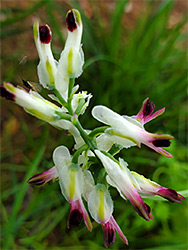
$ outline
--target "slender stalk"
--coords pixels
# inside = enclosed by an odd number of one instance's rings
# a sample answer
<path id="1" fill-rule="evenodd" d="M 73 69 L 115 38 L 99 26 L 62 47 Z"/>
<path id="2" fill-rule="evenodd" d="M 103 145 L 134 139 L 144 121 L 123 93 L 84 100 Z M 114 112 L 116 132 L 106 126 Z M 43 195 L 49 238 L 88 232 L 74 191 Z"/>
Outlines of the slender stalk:
<path id="1" fill-rule="evenodd" d="M 72 116 L 68 114 L 61 112 L 57 112 L 55 113 L 61 117 L 61 118 L 65 120 L 72 121 Z"/>
<path id="2" fill-rule="evenodd" d="M 78 162 L 78 158 L 82 152 L 88 149 L 88 145 L 84 144 L 86 145 L 81 146 L 74 154 L 72 159 L 72 163 L 77 163 Z"/>
<path id="3" fill-rule="evenodd" d="M 68 98 L 70 98 L 72 93 L 72 90 L 74 86 L 75 80 L 75 78 L 70 78 L 69 81 L 68 95 Z M 72 99 L 72 98 L 71 97 L 71 99 Z"/>
<path id="4" fill-rule="evenodd" d="M 73 112 L 71 104 L 72 98 L 72 90 L 74 86 L 75 80 L 74 78 L 69 78 L 69 83 L 68 94 L 67 107 L 69 111 L 70 114 L 73 115 Z"/>
<path id="5" fill-rule="evenodd" d="M 82 137 L 86 143 L 91 149 L 93 152 L 96 148 L 97 150 L 97 148 L 96 144 L 93 140 L 89 139 L 87 134 L 84 130 L 78 119 L 79 118 L 75 118 L 74 120 L 73 118 L 73 123 L 77 129 L 78 129 Z"/>
<path id="6" fill-rule="evenodd" d="M 109 126 L 104 126 L 96 128 L 89 133 L 88 137 L 91 138 L 95 137 L 100 134 L 104 132 L 108 127 L 109 129 Z"/>
<path id="7" fill-rule="evenodd" d="M 66 107 L 67 105 L 67 103 L 61 95 L 57 89 L 53 89 L 54 94 L 56 95 L 62 105 Z"/>

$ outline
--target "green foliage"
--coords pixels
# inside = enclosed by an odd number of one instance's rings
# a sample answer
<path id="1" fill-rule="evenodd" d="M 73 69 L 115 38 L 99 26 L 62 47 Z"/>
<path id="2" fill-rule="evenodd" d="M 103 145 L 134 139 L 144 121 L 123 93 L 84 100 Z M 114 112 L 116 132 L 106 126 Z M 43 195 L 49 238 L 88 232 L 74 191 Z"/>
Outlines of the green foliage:
<path id="1" fill-rule="evenodd" d="M 58 59 L 66 37 L 62 31 L 66 11 L 73 7 L 80 11 L 84 25 L 83 46 L 86 60 L 84 75 L 77 80 L 81 86 L 81 90 L 87 90 L 94 95 L 91 105 L 103 104 L 122 114 L 132 115 L 137 113 L 143 101 L 148 95 L 158 108 L 166 107 L 166 113 L 146 126 L 149 131 L 170 133 L 176 138 L 170 148 L 170 153 L 174 154 L 174 159 L 167 159 L 159 155 L 143 146 L 142 150 L 135 147 L 127 151 L 123 150 L 121 155 L 129 164 L 131 170 L 135 170 L 149 178 L 167 187 L 182 191 L 187 189 L 186 140 L 186 79 L 187 81 L 185 42 L 187 35 L 181 31 L 187 20 L 185 15 L 174 27 L 169 27 L 169 20 L 174 10 L 174 1 L 144 1 L 145 11 L 141 11 L 132 29 L 125 26 L 125 8 L 129 1 L 114 1 L 114 9 L 99 8 L 96 1 L 90 1 L 92 8 L 92 19 L 86 16 L 87 11 L 81 8 L 78 1 L 48 1 L 32 2 L 24 8 L 18 7 L 6 7 L 1 10 L 5 17 L 1 22 L 2 52 L 2 79 L 16 83 L 20 82 L 20 77 L 37 82 L 36 69 L 38 61 L 37 57 L 29 59 L 22 64 L 22 55 L 30 57 L 35 50 L 32 35 L 32 16 L 39 16 L 42 21 L 50 25 L 53 33 L 53 48 L 54 54 Z M 90 234 L 83 225 L 78 228 L 66 230 L 69 206 L 60 193 L 58 183 L 49 183 L 40 188 L 30 186 L 25 182 L 35 173 L 42 172 L 53 166 L 51 156 L 54 148 L 60 145 L 73 146 L 73 139 L 62 132 L 61 138 L 58 131 L 46 124 L 26 114 L 19 108 L 2 100 L 2 124 L 1 205 L 2 226 L 1 235 L 3 249 L 104 249 L 103 244 L 102 229 L 97 223 L 93 222 L 94 231 Z M 145 201 L 152 207 L 153 221 L 147 223 L 135 213 L 131 205 L 120 198 L 117 192 L 111 187 L 111 194 L 115 201 L 115 211 L 114 215 L 128 239 L 130 244 L 127 248 L 118 237 L 111 249 L 187 249 L 187 213 L 186 200 L 181 204 L 172 204 L 161 199 L 155 199 Z M 90 118 L 90 108 L 82 119 L 82 123 L 88 128 L 93 128 L 97 122 Z M 14 38 L 20 42 L 18 47 L 14 45 Z M 27 35 L 31 40 L 29 44 L 25 43 Z M 186 191 L 181 193 L 188 196 Z"/>

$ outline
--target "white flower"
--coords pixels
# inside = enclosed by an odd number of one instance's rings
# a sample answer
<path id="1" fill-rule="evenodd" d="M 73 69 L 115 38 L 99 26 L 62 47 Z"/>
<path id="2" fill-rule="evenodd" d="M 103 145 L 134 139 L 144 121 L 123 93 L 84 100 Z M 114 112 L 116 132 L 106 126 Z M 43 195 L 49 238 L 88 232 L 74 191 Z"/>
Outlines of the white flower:
<path id="1" fill-rule="evenodd" d="M 40 96 L 39 94 L 32 91 L 27 92 L 25 89 L 19 88 L 14 86 L 10 83 L 4 83 L 1 87 L 2 95 L 6 98 L 10 100 L 14 101 L 19 105 L 25 109 L 25 111 L 38 118 L 45 121 L 50 122 L 54 122 L 60 119 L 61 118 L 57 113 L 57 112 L 61 112 L 61 109 L 59 107 L 45 99 Z"/>
<path id="2" fill-rule="evenodd" d="M 81 197 L 83 193 L 84 189 L 84 176 L 82 171 L 78 164 L 71 163 L 72 159 L 68 149 L 64 146 L 60 146 L 55 149 L 53 154 L 53 158 L 57 172 L 58 172 L 59 180 L 60 187 L 63 195 L 70 204 L 71 206 L 71 211 L 70 213 L 68 226 L 77 225 L 81 224 L 82 216 L 84 219 L 84 221 L 89 231 L 93 230 L 92 229 L 92 225 L 87 212 L 82 201 Z"/>
<path id="3" fill-rule="evenodd" d="M 83 115 L 85 111 L 89 104 L 90 99 L 92 98 L 92 94 L 87 94 L 87 91 L 82 91 L 81 93 L 75 94 L 74 93 L 73 98 L 71 104 L 73 111 L 74 112 L 78 115 L 81 114 Z"/>
<path id="4" fill-rule="evenodd" d="M 130 201 L 134 208 L 140 216 L 142 216 L 144 219 L 149 220 L 153 217 L 151 217 L 150 209 L 148 205 L 144 203 L 141 197 L 138 193 L 135 187 L 139 188 L 138 184 L 136 182 L 132 176 L 128 168 L 127 167 L 128 164 L 121 159 L 119 159 L 119 163 L 117 160 L 116 162 L 98 150 L 95 150 L 96 155 L 98 156 L 102 163 L 110 179 L 110 180 L 109 184 L 113 183 L 113 184 L 117 189 L 119 191 Z"/>
<path id="5" fill-rule="evenodd" d="M 126 116 L 122 116 L 114 112 L 108 108 L 104 106 L 95 106 L 92 111 L 93 117 L 101 122 L 110 126 L 110 128 L 106 129 L 105 132 L 110 138 L 113 142 L 121 145 L 126 148 L 137 145 L 139 148 L 142 143 L 146 145 L 154 150 L 159 153 L 171 159 L 172 155 L 161 147 L 167 147 L 170 145 L 170 141 L 173 137 L 169 135 L 161 134 L 153 134 L 146 131 L 140 122 L 131 117 Z"/>
<path id="6" fill-rule="evenodd" d="M 128 243 L 127 239 L 123 233 L 115 220 L 112 215 L 113 211 L 113 202 L 111 198 L 110 194 L 106 187 L 102 184 L 98 184 L 92 188 L 92 190 L 89 195 L 88 200 L 88 208 L 89 210 L 91 215 L 96 222 L 100 223 L 102 227 L 104 232 L 104 237 L 105 245 L 108 249 L 108 245 L 109 246 L 115 242 L 115 229 L 116 229 L 119 235 L 119 236 L 124 243 L 128 245 Z"/>
<path id="7" fill-rule="evenodd" d="M 51 49 L 51 38 L 52 36 L 50 28 L 48 25 L 41 26 L 40 27 L 38 22 L 36 22 L 33 27 L 34 37 L 35 42 L 37 50 L 39 55 L 40 61 L 38 67 L 38 72 L 39 80 L 42 86 L 46 88 L 47 87 L 54 87 L 55 83 L 55 79 L 57 71 L 57 63 L 54 58 Z"/>
<path id="8" fill-rule="evenodd" d="M 84 63 L 84 56 L 83 51 L 81 47 L 81 43 L 82 31 L 83 30 L 81 18 L 80 14 L 77 10 L 73 9 L 67 13 L 67 19 L 66 17 L 68 32 L 68 38 L 67 38 L 64 50 L 62 51 L 58 66 L 57 74 L 55 82 L 55 86 L 57 90 L 61 93 L 64 99 L 67 100 L 68 94 L 69 78 L 76 78 L 80 76 L 82 72 L 82 67 Z"/>

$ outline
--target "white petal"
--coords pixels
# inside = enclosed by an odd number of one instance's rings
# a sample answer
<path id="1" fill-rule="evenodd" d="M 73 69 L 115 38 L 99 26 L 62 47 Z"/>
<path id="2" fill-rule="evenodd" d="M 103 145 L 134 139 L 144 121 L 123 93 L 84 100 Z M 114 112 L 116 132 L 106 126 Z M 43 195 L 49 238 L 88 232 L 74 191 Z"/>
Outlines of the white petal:
<path id="1" fill-rule="evenodd" d="M 83 171 L 84 177 L 84 189 L 83 196 L 86 201 L 88 201 L 88 198 L 90 193 L 93 189 L 95 187 L 95 183 L 92 175 L 90 171 L 89 170 L 85 170 Z"/>
<path id="2" fill-rule="evenodd" d="M 99 135 L 96 139 L 98 149 L 101 150 L 108 151 L 112 146 L 114 142 L 113 141 L 111 137 L 103 133 L 104 134 Z"/>
<path id="3" fill-rule="evenodd" d="M 90 192 L 88 199 L 88 208 L 90 212 L 91 215 L 96 222 L 100 223 L 104 223 L 108 222 L 113 212 L 113 202 L 109 193 L 105 186 L 102 184 L 97 184 L 94 189 Z"/>
<path id="4" fill-rule="evenodd" d="M 72 157 L 71 156 L 67 147 L 63 146 L 60 146 L 56 148 L 53 153 L 53 160 L 55 164 L 57 169 L 61 170 L 61 167 L 65 165 L 69 165 L 71 162 Z"/>
<path id="5" fill-rule="evenodd" d="M 139 175 L 138 173 L 131 171 L 131 173 L 133 177 L 137 182 L 140 188 L 140 190 L 139 191 L 148 193 L 151 192 L 149 193 L 154 193 L 158 191 L 161 186 L 155 182 L 152 181 L 146 178 L 142 175 Z"/>
<path id="6" fill-rule="evenodd" d="M 111 176 L 107 175 L 106 178 L 107 181 L 109 185 L 110 185 L 116 188 L 120 195 L 124 200 L 127 200 L 125 196 L 121 191 L 119 188 L 113 181 L 110 177 Z"/>

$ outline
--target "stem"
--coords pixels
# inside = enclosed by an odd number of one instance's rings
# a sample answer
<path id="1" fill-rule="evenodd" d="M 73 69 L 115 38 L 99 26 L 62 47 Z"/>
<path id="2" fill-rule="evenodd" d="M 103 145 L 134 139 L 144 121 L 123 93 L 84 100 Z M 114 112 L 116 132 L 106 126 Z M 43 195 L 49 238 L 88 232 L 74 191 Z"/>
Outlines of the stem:
<path id="1" fill-rule="evenodd" d="M 60 116 L 61 118 L 65 120 L 72 121 L 72 116 L 63 112 L 58 112 L 57 110 L 56 114 Z"/>
<path id="2" fill-rule="evenodd" d="M 53 91 L 55 95 L 56 95 L 60 102 L 63 106 L 67 106 L 67 103 L 61 95 L 57 89 L 54 89 Z"/>
<path id="3" fill-rule="evenodd" d="M 79 131 L 82 137 L 86 143 L 91 149 L 93 151 L 98 148 L 96 146 L 96 145 L 93 140 L 91 140 L 89 139 L 87 134 L 84 130 L 77 117 L 76 119 L 72 119 L 74 120 L 72 121 L 74 125 Z"/>
<path id="4" fill-rule="evenodd" d="M 78 158 L 82 152 L 88 149 L 88 145 L 84 144 L 86 145 L 81 146 L 74 154 L 72 159 L 72 163 L 76 163 L 75 164 L 78 162 Z"/>
<path id="5" fill-rule="evenodd" d="M 74 86 L 75 80 L 75 78 L 69 78 L 69 83 L 68 94 L 68 98 L 70 98 L 72 93 L 72 90 Z M 72 98 L 71 97 L 71 99 L 72 99 Z"/>
<path id="6" fill-rule="evenodd" d="M 95 137 L 100 134 L 104 132 L 108 127 L 109 129 L 109 126 L 101 126 L 103 127 L 96 128 L 92 131 L 89 133 L 88 137 L 91 138 Z"/>
<path id="7" fill-rule="evenodd" d="M 73 112 L 71 104 L 72 98 L 72 91 L 75 81 L 75 79 L 73 78 L 69 78 L 69 83 L 68 94 L 67 107 L 69 111 L 70 114 L 73 115 Z"/>

